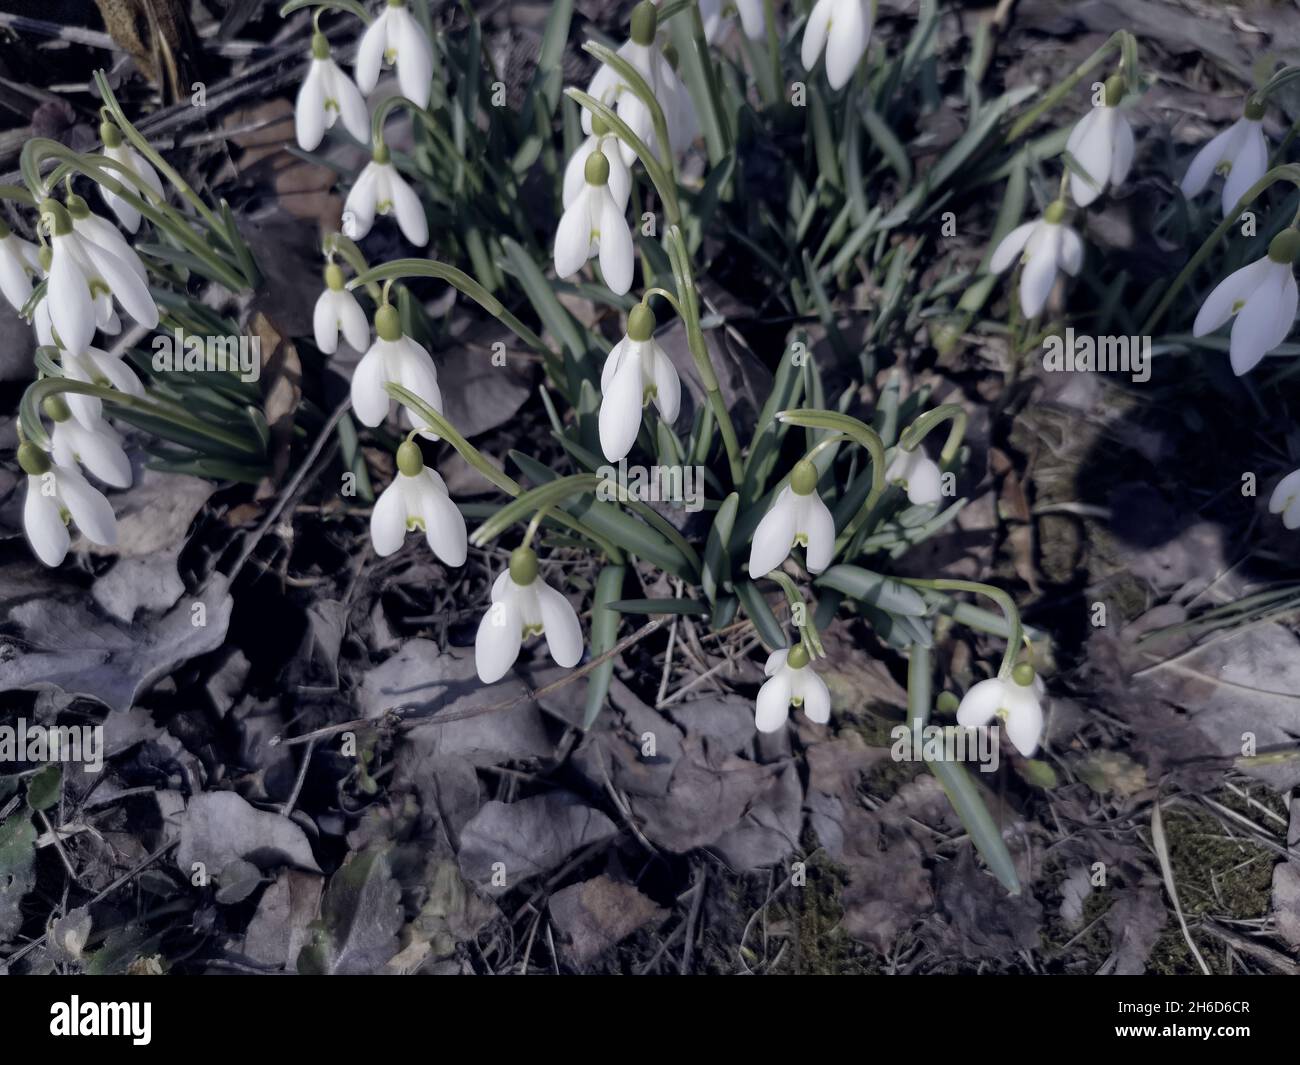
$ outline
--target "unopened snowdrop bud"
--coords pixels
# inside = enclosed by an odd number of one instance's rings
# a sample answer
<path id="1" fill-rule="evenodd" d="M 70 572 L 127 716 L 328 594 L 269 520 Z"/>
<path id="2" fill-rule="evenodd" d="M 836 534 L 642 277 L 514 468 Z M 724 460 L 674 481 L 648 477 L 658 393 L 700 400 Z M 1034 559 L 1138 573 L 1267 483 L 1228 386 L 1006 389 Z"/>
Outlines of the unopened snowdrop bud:
<path id="1" fill-rule="evenodd" d="M 784 562 L 795 544 L 804 545 L 807 570 L 817 574 L 829 565 L 834 549 L 835 530 L 833 517 L 817 492 L 818 471 L 810 461 L 804 459 L 796 463 L 787 486 L 781 490 L 754 532 L 748 568 L 751 578 L 757 579 L 774 570 Z"/>
<path id="2" fill-rule="evenodd" d="M 320 31 L 312 35 L 310 67 L 297 96 L 295 108 L 295 131 L 299 146 L 306 151 L 313 151 L 322 141 L 325 131 L 333 127 L 336 121 L 341 118 L 345 129 L 356 140 L 364 144 L 369 141 L 370 123 L 365 101 L 359 89 L 348 76 L 332 59 L 328 39 Z"/>
<path id="3" fill-rule="evenodd" d="M 942 473 L 940 467 L 928 457 L 920 447 L 910 451 L 899 446 L 886 470 L 886 481 L 904 488 L 911 504 L 920 505 L 938 502 L 942 496 Z"/>
<path id="4" fill-rule="evenodd" d="M 1012 744 L 1024 757 L 1030 757 L 1037 750 L 1043 727 L 1042 701 L 1045 694 L 1045 685 L 1028 663 L 1019 663 L 1011 672 L 1010 676 L 991 678 L 975 684 L 960 701 L 957 711 L 957 724 L 969 728 L 985 725 L 996 718 L 1002 723 Z"/>
<path id="5" fill-rule="evenodd" d="M 1188 199 L 1198 196 L 1207 186 L 1211 177 L 1216 173 L 1226 175 L 1221 198 L 1222 214 L 1227 217 L 1247 190 L 1259 181 L 1267 170 L 1269 151 L 1263 128 L 1264 104 L 1252 96 L 1246 104 L 1242 118 L 1207 142 L 1195 155 L 1180 185 L 1181 190 Z"/>
<path id="6" fill-rule="evenodd" d="M 442 399 L 435 366 L 427 351 L 402 332 L 399 312 L 391 304 L 385 303 L 377 310 L 374 321 L 377 336 L 354 370 L 351 385 L 352 406 L 362 424 L 373 428 L 383 422 L 389 411 L 390 398 L 384 386 L 389 383 L 399 384 L 442 413 Z M 406 408 L 406 421 L 427 439 L 436 440 L 437 434 L 417 415 Z"/>
<path id="7" fill-rule="evenodd" d="M 114 123 L 104 120 L 99 128 L 105 156 L 124 167 L 137 177 L 152 194 L 153 199 L 160 203 L 165 199 L 161 181 L 154 167 L 133 147 L 125 143 L 121 132 Z M 100 185 L 100 194 L 106 204 L 128 232 L 135 233 L 138 229 L 141 219 L 139 210 L 120 196 Z M 142 199 L 148 198 L 135 183 L 125 176 L 115 175 L 123 185 Z"/>
<path id="8" fill-rule="evenodd" d="M 680 379 L 670 358 L 653 338 L 656 323 L 653 313 L 646 304 L 637 304 L 629 314 L 626 336 L 611 350 L 604 366 L 601 383 L 602 401 L 599 413 L 599 434 L 603 452 L 609 461 L 618 461 L 628 454 L 640 429 L 642 408 L 647 401 L 653 400 L 663 421 L 671 426 L 680 411 Z"/>
<path id="9" fill-rule="evenodd" d="M 103 495 L 89 484 L 74 467 L 52 463 L 47 455 L 30 442 L 25 442 L 17 449 L 19 465 L 27 476 L 27 487 L 23 511 L 24 531 L 34 553 L 44 565 L 58 566 L 65 558 L 71 542 L 66 523 L 71 519 L 89 540 L 102 546 L 112 546 L 117 540 L 116 520 L 111 506 Z"/>
<path id="10" fill-rule="evenodd" d="M 584 187 L 564 212 L 557 230 L 554 251 L 555 270 L 559 278 L 568 278 L 577 273 L 588 259 L 598 254 L 602 275 L 607 286 L 616 294 L 625 294 L 631 287 L 634 264 L 634 249 L 630 230 L 623 210 L 614 199 L 609 187 L 610 164 L 603 153 L 594 152 L 587 157 L 584 169 Z"/>
<path id="11" fill-rule="evenodd" d="M 610 192 L 620 210 L 626 210 L 631 188 L 631 171 L 620 150 L 618 138 L 610 132 L 603 120 L 596 118 L 593 122 L 593 132 L 571 157 L 565 169 L 562 190 L 562 204 L 567 209 L 582 191 L 586 184 L 585 173 L 587 160 L 595 153 L 602 154 L 609 166 L 608 181 Z"/>
<path id="12" fill-rule="evenodd" d="M 421 108 L 427 107 L 430 97 L 433 67 L 433 52 L 424 31 L 406 6 L 406 0 L 388 0 L 387 6 L 363 34 L 357 52 L 355 69 L 357 84 L 362 92 L 369 93 L 375 89 L 383 65 L 395 65 L 402 94 Z"/>
<path id="13" fill-rule="evenodd" d="M 317 347 L 323 354 L 334 354 L 337 350 L 340 330 L 349 345 L 358 352 L 365 351 L 370 344 L 370 331 L 363 311 L 355 295 L 345 287 L 342 269 L 336 263 L 329 263 L 324 271 L 325 289 L 318 298 L 313 311 L 313 331 Z"/>
<path id="14" fill-rule="evenodd" d="M 1300 468 L 1283 477 L 1272 493 L 1269 504 L 1269 512 L 1281 515 L 1285 528 L 1292 530 L 1300 528 Z"/>
<path id="15" fill-rule="evenodd" d="M 809 720 L 819 724 L 828 723 L 830 716 L 830 695 L 826 684 L 811 667 L 808 653 L 800 642 L 791 648 L 772 651 L 765 665 L 765 675 L 769 678 L 761 687 L 756 700 L 756 727 L 761 732 L 775 732 L 787 721 L 791 705 L 802 708 Z"/>
<path id="16" fill-rule="evenodd" d="M 52 250 L 46 300 L 52 325 L 65 349 L 79 354 L 89 347 L 97 325 L 111 329 L 111 299 L 115 299 L 140 325 L 152 330 L 158 323 L 158 311 L 147 286 L 136 273 L 134 267 L 111 250 L 74 232 L 72 217 L 62 205 L 49 198 L 40 204 L 40 214 L 51 235 Z"/>
<path id="17" fill-rule="evenodd" d="M 52 422 L 51 447 L 54 460 L 59 466 L 72 467 L 78 463 L 102 482 L 117 488 L 129 488 L 133 479 L 130 461 L 121 445 L 120 438 L 114 429 L 100 417 L 88 427 L 73 417 L 69 405 L 61 395 L 52 395 L 43 402 L 43 409 Z"/>
<path id="18" fill-rule="evenodd" d="M 1062 270 L 1073 276 L 1081 269 L 1083 258 L 1083 244 L 1078 234 L 1065 223 L 1067 205 L 1058 199 L 1049 204 L 1042 219 L 1023 224 L 1006 235 L 994 251 L 989 266 L 993 273 L 1002 273 L 1019 259 L 1023 264 L 1019 289 L 1021 310 L 1026 318 L 1033 319 L 1041 313 L 1052 290 L 1058 271 Z"/>
<path id="19" fill-rule="evenodd" d="M 1231 331 L 1229 352 L 1232 369 L 1239 377 L 1253 369 L 1267 353 L 1284 341 L 1293 326 L 1297 310 L 1298 296 L 1293 264 L 1300 255 L 1300 231 L 1290 227 L 1273 238 L 1266 256 L 1234 272 L 1217 285 L 1205 300 L 1193 324 L 1193 336 L 1200 337 L 1214 331 L 1231 317 L 1236 318 Z"/>
<path id="20" fill-rule="evenodd" d="M 826 71 L 829 84 L 837 90 L 848 82 L 869 46 L 874 20 L 874 0 L 817 0 L 805 27 L 802 43 L 801 56 L 804 67 L 809 71 L 815 67 L 824 48 L 826 54 Z"/>
<path id="21" fill-rule="evenodd" d="M 444 481 L 438 473 L 424 465 L 418 444 L 408 439 L 399 447 L 396 458 L 398 471 L 393 481 L 380 496 L 373 509 L 370 524 L 371 541 L 376 554 L 382 557 L 392 554 L 400 548 L 408 531 L 422 530 L 433 553 L 446 565 L 456 567 L 463 565 L 467 555 L 467 532 L 464 518 L 450 498 Z"/>
<path id="22" fill-rule="evenodd" d="M 40 267 L 38 251 L 36 246 L 13 233 L 7 224 L 0 218 L 0 293 L 15 310 L 21 310 L 32 293 L 34 275 Z"/>
<path id="23" fill-rule="evenodd" d="M 384 143 L 374 145 L 371 160 L 361 172 L 346 199 L 342 219 L 342 230 L 352 240 L 360 240 L 369 233 L 376 215 L 393 213 L 404 236 L 414 245 L 423 246 L 428 243 L 428 227 L 427 218 L 418 197 L 392 164 L 390 152 Z"/>
<path id="24" fill-rule="evenodd" d="M 1110 185 L 1117 186 L 1125 180 L 1133 162 L 1135 147 L 1133 132 L 1127 118 L 1118 107 L 1124 93 L 1124 79 L 1116 74 L 1106 80 L 1102 104 L 1091 109 L 1076 125 L 1067 139 L 1066 149 L 1085 173 L 1086 177 L 1072 171 L 1070 175 L 1071 195 L 1080 206 L 1088 206 Z"/>
<path id="25" fill-rule="evenodd" d="M 505 675 L 516 661 L 524 639 L 544 634 L 551 656 L 556 664 L 566 668 L 575 665 L 582 656 L 583 638 L 577 614 L 566 598 L 540 578 L 537 556 L 530 547 L 519 547 L 511 553 L 508 568 L 496 579 L 491 590 L 491 605 L 481 620 L 476 636 L 475 658 L 478 675 L 484 683 L 493 683 Z"/>

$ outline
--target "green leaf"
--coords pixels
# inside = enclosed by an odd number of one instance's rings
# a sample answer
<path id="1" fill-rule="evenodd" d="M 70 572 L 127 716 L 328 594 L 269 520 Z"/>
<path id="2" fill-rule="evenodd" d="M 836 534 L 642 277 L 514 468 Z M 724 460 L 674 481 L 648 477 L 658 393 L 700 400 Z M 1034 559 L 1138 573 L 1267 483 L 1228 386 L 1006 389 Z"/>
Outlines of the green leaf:
<path id="1" fill-rule="evenodd" d="M 709 613 L 709 604 L 701 600 L 682 598 L 644 598 L 636 599 L 616 600 L 606 604 L 608 610 L 629 614 L 663 615 L 668 614 L 692 615 Z"/>
<path id="2" fill-rule="evenodd" d="M 612 605 L 621 591 L 626 567 L 619 565 L 607 565 L 602 570 L 597 580 L 592 606 L 591 635 L 591 650 L 593 657 L 598 657 L 613 648 L 617 641 L 619 613 Z M 590 729 L 604 704 L 613 674 L 614 659 L 610 658 L 589 673 L 582 729 Z"/>
<path id="3" fill-rule="evenodd" d="M 928 612 L 926 601 L 918 591 L 886 576 L 852 565 L 835 565 L 819 576 L 815 582 L 820 586 L 828 587 L 892 614 L 916 617 L 924 617 Z"/>
<path id="4" fill-rule="evenodd" d="M 733 529 L 739 504 L 739 493 L 733 492 L 728 495 L 719 508 L 707 538 L 702 575 L 702 587 L 708 600 L 712 603 L 717 597 L 718 588 L 729 585 L 731 573 L 731 562 L 728 546 Z"/>
<path id="5" fill-rule="evenodd" d="M 786 647 L 788 642 L 784 630 L 755 582 L 746 579 L 736 583 L 735 589 L 746 612 L 752 621 L 759 636 L 769 651 Z"/>

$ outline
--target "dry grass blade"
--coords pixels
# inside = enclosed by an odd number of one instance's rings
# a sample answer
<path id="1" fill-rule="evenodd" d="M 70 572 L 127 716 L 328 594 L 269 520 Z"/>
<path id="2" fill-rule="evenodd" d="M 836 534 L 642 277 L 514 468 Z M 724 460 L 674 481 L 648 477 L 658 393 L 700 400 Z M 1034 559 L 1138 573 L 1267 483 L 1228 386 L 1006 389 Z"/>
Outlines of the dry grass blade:
<path id="1" fill-rule="evenodd" d="M 1191 935 L 1179 900 L 1162 819 L 1159 799 L 1153 805 L 1151 828 L 1152 832 L 1152 843 L 1159 863 L 1164 884 L 1173 905 L 1184 938 L 1203 974 L 1210 975 L 1210 971 L 1196 944 Z"/>

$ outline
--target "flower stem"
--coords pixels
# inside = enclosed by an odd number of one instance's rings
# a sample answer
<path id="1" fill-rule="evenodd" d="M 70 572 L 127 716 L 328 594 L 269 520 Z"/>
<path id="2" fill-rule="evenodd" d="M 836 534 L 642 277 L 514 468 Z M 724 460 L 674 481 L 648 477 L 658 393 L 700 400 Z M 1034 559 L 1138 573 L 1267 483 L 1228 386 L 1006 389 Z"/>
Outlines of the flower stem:
<path id="1" fill-rule="evenodd" d="M 967 428 L 968 416 L 964 408 L 956 404 L 944 404 L 919 416 L 900 436 L 899 445 L 906 450 L 914 451 L 931 431 L 946 421 L 951 421 L 952 425 L 940 456 L 941 464 L 946 464 L 955 458 L 963 440 Z"/>
<path id="2" fill-rule="evenodd" d="M 928 579 L 897 577 L 898 581 L 909 586 L 944 592 L 968 592 L 985 596 L 993 600 L 1002 610 L 1006 618 L 1011 635 L 1007 642 L 999 672 L 1000 677 L 1009 677 L 1022 642 L 1027 642 L 1018 609 L 1009 593 L 993 586 L 977 582 L 954 579 Z"/>

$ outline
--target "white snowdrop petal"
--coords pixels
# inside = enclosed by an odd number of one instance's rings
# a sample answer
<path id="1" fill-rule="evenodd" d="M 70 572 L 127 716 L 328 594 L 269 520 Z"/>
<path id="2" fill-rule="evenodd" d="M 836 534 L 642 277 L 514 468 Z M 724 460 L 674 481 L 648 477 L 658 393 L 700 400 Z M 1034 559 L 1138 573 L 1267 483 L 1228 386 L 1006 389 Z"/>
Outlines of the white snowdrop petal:
<path id="1" fill-rule="evenodd" d="M 1233 137 L 1237 127 L 1234 125 L 1215 136 L 1201 148 L 1193 158 L 1180 184 L 1180 188 L 1184 196 L 1189 199 L 1196 197 L 1204 190 L 1224 156 L 1225 149 Z"/>
<path id="2" fill-rule="evenodd" d="M 1060 241 L 1059 233 L 1045 232 L 1050 227 L 1046 227 L 1041 243 L 1029 256 L 1021 272 L 1019 292 L 1022 312 L 1027 319 L 1034 319 L 1041 313 L 1053 288 L 1057 271 L 1057 258 Z"/>
<path id="3" fill-rule="evenodd" d="M 403 94 L 421 108 L 427 107 L 431 92 L 432 70 L 432 53 L 429 41 L 407 7 L 390 9 L 391 28 L 389 37 L 396 42 L 398 79 Z"/>
<path id="4" fill-rule="evenodd" d="M 1002 273 L 1019 258 L 1035 228 L 1039 225 L 1039 221 L 1031 221 L 1014 228 L 1000 241 L 989 262 L 989 268 L 992 273 Z"/>
<path id="5" fill-rule="evenodd" d="M 158 324 L 159 316 L 157 308 L 148 288 L 127 263 L 107 249 L 87 240 L 82 244 L 94 267 L 111 288 L 114 298 L 137 323 L 147 329 L 152 329 Z"/>
<path id="6" fill-rule="evenodd" d="M 869 44 L 872 27 L 869 13 L 859 0 L 840 0 L 835 6 L 826 47 L 826 69 L 828 81 L 832 88 L 838 90 L 848 83 Z"/>
<path id="7" fill-rule="evenodd" d="M 820 573 L 829 565 L 834 553 L 835 530 L 833 517 L 825 503 L 815 491 L 804 498 L 801 531 L 807 536 L 806 561 L 808 570 L 813 573 Z"/>
<path id="8" fill-rule="evenodd" d="M 789 555 L 795 537 L 797 515 L 793 491 L 787 486 L 780 492 L 767 512 L 760 521 L 754 533 L 748 565 L 748 570 L 752 579 L 758 579 L 780 566 Z"/>
<path id="9" fill-rule="evenodd" d="M 1004 704 L 1004 681 L 998 678 L 990 678 L 979 682 L 970 688 L 960 701 L 957 712 L 957 723 L 965 727 L 974 727 L 987 724 Z"/>
<path id="10" fill-rule="evenodd" d="M 818 724 L 825 724 L 830 721 L 831 703 L 829 690 L 823 679 L 813 671 L 812 666 L 805 666 L 800 672 L 803 703 L 803 711 L 810 720 Z"/>
<path id="11" fill-rule="evenodd" d="M 1268 149 L 1260 123 L 1249 123 L 1249 128 L 1243 128 L 1238 152 L 1233 159 L 1223 189 L 1221 206 L 1223 214 L 1227 217 L 1247 190 L 1261 179 L 1268 168 Z"/>
<path id="12" fill-rule="evenodd" d="M 318 349 L 325 354 L 333 354 L 337 351 L 339 328 L 337 306 L 333 290 L 325 289 L 318 298 L 313 309 L 313 338 Z"/>
<path id="13" fill-rule="evenodd" d="M 561 667 L 568 668 L 577 664 L 583 653 L 583 637 L 578 617 L 572 606 L 564 596 L 539 578 L 534 583 L 546 641 L 552 658 Z"/>
<path id="14" fill-rule="evenodd" d="M 806 70 L 812 70 L 815 66 L 827 40 L 833 10 L 837 0 L 817 0 L 806 24 L 801 46 L 801 60 Z"/>
<path id="15" fill-rule="evenodd" d="M 60 565 L 64 559 L 70 546 L 70 535 L 61 516 L 58 501 L 54 496 L 45 496 L 42 491 L 42 476 L 28 476 L 23 515 L 25 533 L 33 552 L 42 563 L 51 567 Z M 52 472 L 48 476 L 58 476 Z"/>
<path id="16" fill-rule="evenodd" d="M 370 117 L 363 95 L 350 77 L 331 60 L 331 87 L 332 95 L 338 105 L 340 114 L 344 127 L 355 140 L 362 144 L 368 144 L 370 137 Z"/>
<path id="17" fill-rule="evenodd" d="M 600 221 L 600 247 L 599 258 L 602 274 L 607 285 L 615 295 L 624 295 L 631 287 L 633 278 L 635 254 L 631 235 L 625 216 L 606 189 L 603 194 Z"/>
<path id="18" fill-rule="evenodd" d="M 609 461 L 616 462 L 627 455 L 635 442 L 641 425 L 642 399 L 642 382 L 641 355 L 630 342 L 622 357 L 608 388 L 602 395 L 598 421 L 599 434 L 602 450 Z"/>
<path id="19" fill-rule="evenodd" d="M 1112 187 L 1122 184 L 1130 171 L 1135 154 L 1135 138 L 1131 125 L 1123 112 L 1117 109 L 1111 109 L 1112 115 L 1111 125 L 1112 155 L 1108 177 Z"/>
<path id="20" fill-rule="evenodd" d="M 557 276 L 565 280 L 577 273 L 588 260 L 591 241 L 591 225 L 588 201 L 592 188 L 584 184 L 584 188 L 572 205 L 565 210 L 558 225 L 554 248 L 554 265 Z"/>
<path id="21" fill-rule="evenodd" d="M 429 236 L 427 218 L 420 200 L 412 188 L 393 168 L 388 177 L 388 192 L 393 204 L 393 211 L 397 219 L 399 227 L 408 241 L 417 246 L 423 247 L 427 244 Z"/>
<path id="22" fill-rule="evenodd" d="M 674 364 L 666 352 L 652 339 L 649 343 L 653 349 L 653 374 L 656 391 L 656 405 L 660 413 L 660 417 L 671 427 L 680 413 L 681 389 L 680 378 Z"/>
<path id="23" fill-rule="evenodd" d="M 53 238 L 54 251 L 49 275 L 46 301 L 52 326 L 62 344 L 67 350 L 77 353 L 83 352 L 89 345 L 95 332 L 96 320 L 94 304 L 91 297 L 88 281 L 74 260 L 67 242 L 76 238 L 72 236 L 57 236 Z"/>
<path id="24" fill-rule="evenodd" d="M 522 643 L 522 622 L 513 596 L 503 595 L 486 610 L 476 633 L 475 648 L 475 662 L 478 675 L 481 681 L 488 684 L 496 682 L 506 675 L 517 659 Z"/>
<path id="25" fill-rule="evenodd" d="M 759 732 L 769 733 L 778 731 L 788 719 L 792 693 L 788 670 L 782 669 L 764 683 L 759 690 L 756 700 L 755 724 Z"/>
<path id="26" fill-rule="evenodd" d="M 55 468 L 58 495 L 66 506 L 77 528 L 92 542 L 101 546 L 114 546 L 117 541 L 117 529 L 115 516 L 111 506 L 105 496 L 86 481 L 75 469 L 60 466 Z"/>
<path id="27" fill-rule="evenodd" d="M 394 553 L 402 546 L 407 530 L 406 526 L 407 514 L 406 500 L 401 481 L 404 475 L 399 472 L 392 483 L 381 493 L 372 510 L 370 522 L 370 536 L 373 549 L 378 556 L 385 557 Z"/>
<path id="28" fill-rule="evenodd" d="M 389 397 L 384 388 L 387 378 L 385 361 L 381 341 L 376 341 L 362 358 L 353 372 L 350 391 L 353 409 L 359 421 L 368 427 L 375 427 L 382 423 L 387 415 L 389 407 Z"/>
<path id="29" fill-rule="evenodd" d="M 1008 737 L 1016 749 L 1025 757 L 1030 757 L 1036 752 L 1042 732 L 1043 715 L 1041 706 L 1037 698 L 1016 699 L 1011 708 L 1004 725 Z M 1009 687 L 1016 687 L 1013 682 Z"/>
<path id="30" fill-rule="evenodd" d="M 427 542 L 438 558 L 447 566 L 458 567 L 463 565 L 467 556 L 467 529 L 464 517 L 441 485 L 441 478 L 434 482 L 435 472 L 427 468 L 422 472 L 433 477 L 425 476 L 426 486 L 422 493 L 422 510 L 425 521 Z"/>
<path id="31" fill-rule="evenodd" d="M 325 132 L 325 73 L 321 61 L 313 59 L 296 98 L 295 109 L 295 133 L 298 145 L 303 151 L 313 151 L 320 144 Z"/>
<path id="32" fill-rule="evenodd" d="M 1286 510 L 1296 499 L 1300 499 L 1300 469 L 1296 469 L 1281 479 L 1271 495 L 1268 507 L 1270 513 L 1278 514 Z"/>
<path id="33" fill-rule="evenodd" d="M 386 9 L 373 21 L 363 34 L 356 53 L 355 68 L 356 82 L 361 92 L 369 94 L 376 86 L 388 42 L 388 21 L 390 9 Z"/>
<path id="34" fill-rule="evenodd" d="M 1193 335 L 1199 338 L 1217 329 L 1233 315 L 1237 313 L 1239 303 L 1243 305 L 1262 280 L 1262 272 L 1267 269 L 1269 260 L 1265 257 L 1247 265 L 1230 274 L 1213 289 L 1202 305 L 1193 324 Z"/>
<path id="35" fill-rule="evenodd" d="M 349 346 L 358 352 L 364 352 L 370 342 L 370 331 L 367 319 L 355 295 L 343 289 L 335 299 L 335 309 L 343 335 Z"/>

